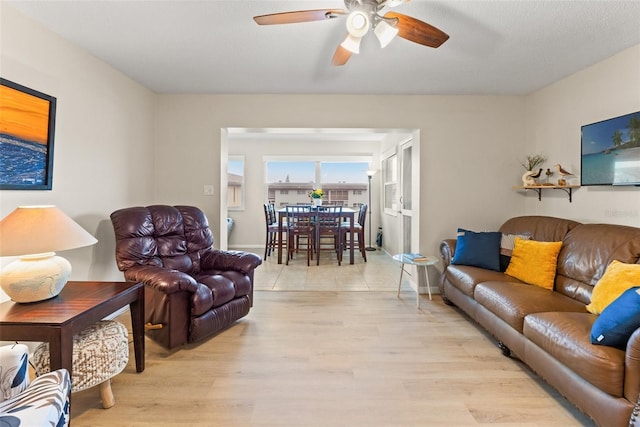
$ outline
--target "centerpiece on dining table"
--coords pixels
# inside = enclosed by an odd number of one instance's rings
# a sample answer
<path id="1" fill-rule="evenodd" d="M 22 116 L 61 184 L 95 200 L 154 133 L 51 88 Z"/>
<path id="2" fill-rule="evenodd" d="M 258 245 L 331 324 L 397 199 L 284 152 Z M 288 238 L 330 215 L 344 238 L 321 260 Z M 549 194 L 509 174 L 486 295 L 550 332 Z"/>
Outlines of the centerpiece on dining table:
<path id="1" fill-rule="evenodd" d="M 322 204 L 322 200 L 324 196 L 324 193 L 322 189 L 313 189 L 309 194 L 309 196 L 311 200 L 311 205 L 315 207 L 317 206 L 321 206 Z"/>

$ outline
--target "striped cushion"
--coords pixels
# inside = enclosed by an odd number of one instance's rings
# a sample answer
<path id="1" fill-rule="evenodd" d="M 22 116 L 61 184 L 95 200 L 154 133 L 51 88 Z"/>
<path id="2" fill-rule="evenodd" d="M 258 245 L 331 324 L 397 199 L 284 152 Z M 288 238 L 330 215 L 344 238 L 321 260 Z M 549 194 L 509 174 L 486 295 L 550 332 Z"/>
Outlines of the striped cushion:
<path id="1" fill-rule="evenodd" d="M 29 386 L 28 363 L 28 347 L 23 344 L 14 344 L 0 347 L 0 403 L 21 393 Z"/>

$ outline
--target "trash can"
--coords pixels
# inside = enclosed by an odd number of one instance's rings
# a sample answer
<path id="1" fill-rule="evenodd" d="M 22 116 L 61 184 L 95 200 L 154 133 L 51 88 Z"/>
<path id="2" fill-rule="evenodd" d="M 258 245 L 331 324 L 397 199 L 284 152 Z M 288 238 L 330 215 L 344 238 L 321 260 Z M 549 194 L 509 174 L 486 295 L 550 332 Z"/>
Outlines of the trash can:
<path id="1" fill-rule="evenodd" d="M 232 218 L 228 217 L 227 220 L 227 239 L 229 239 L 229 237 L 234 227 L 234 221 Z"/>

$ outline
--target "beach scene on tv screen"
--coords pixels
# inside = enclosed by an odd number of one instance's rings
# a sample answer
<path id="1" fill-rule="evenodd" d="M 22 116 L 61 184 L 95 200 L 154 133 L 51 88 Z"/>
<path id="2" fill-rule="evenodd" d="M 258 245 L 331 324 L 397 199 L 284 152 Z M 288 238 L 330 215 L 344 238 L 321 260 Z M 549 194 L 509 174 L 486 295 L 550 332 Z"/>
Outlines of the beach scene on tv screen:
<path id="1" fill-rule="evenodd" d="M 623 116 L 587 125 L 582 127 L 581 176 L 581 185 L 640 185 L 640 111 Z"/>

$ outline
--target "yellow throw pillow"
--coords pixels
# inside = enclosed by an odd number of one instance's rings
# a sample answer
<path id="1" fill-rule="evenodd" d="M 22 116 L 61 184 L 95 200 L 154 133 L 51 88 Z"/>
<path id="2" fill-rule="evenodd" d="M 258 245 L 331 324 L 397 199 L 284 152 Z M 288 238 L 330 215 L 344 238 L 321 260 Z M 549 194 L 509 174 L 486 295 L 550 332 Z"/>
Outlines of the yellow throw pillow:
<path id="1" fill-rule="evenodd" d="M 585 307 L 590 312 L 594 314 L 599 314 L 611 303 L 631 287 L 640 286 L 640 264 L 629 264 L 623 263 L 617 260 L 613 260 L 608 266 L 604 274 L 594 287 L 591 297 L 591 303 Z"/>
<path id="2" fill-rule="evenodd" d="M 541 287 L 549 290 L 553 290 L 557 263 L 557 257 L 562 246 L 562 242 L 543 242 L 516 238 L 510 262 L 505 273 L 520 280 L 525 283 Z"/>

